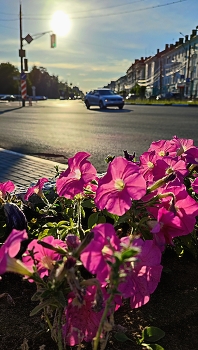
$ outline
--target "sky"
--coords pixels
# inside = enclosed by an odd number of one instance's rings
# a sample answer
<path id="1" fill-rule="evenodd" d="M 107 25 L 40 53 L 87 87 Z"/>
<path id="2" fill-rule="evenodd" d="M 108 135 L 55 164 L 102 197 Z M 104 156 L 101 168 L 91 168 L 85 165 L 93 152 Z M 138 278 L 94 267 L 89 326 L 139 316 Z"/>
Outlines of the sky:
<path id="1" fill-rule="evenodd" d="M 135 59 L 155 55 L 158 49 L 163 50 L 166 44 L 174 43 L 183 35 L 190 35 L 192 31 L 198 24 L 198 0 L 93 0 L 0 0 L 0 40 L 1 44 L 0 55 L 0 63 L 9 62 L 20 69 L 19 49 L 20 45 L 20 27 L 19 14 L 20 2 L 22 7 L 22 38 L 29 34 L 35 39 L 29 44 L 23 39 L 23 47 L 26 51 L 26 57 L 28 61 L 29 71 L 34 65 L 46 68 L 49 74 L 58 76 L 60 80 L 79 87 L 83 92 L 100 87 L 102 87 L 124 75 Z M 58 28 L 61 22 L 61 17 L 53 24 L 53 16 L 58 11 L 64 13 L 64 27 Z M 51 48 L 50 41 L 51 32 L 56 33 L 57 48 Z M 40 38 L 36 34 L 41 34 Z"/>

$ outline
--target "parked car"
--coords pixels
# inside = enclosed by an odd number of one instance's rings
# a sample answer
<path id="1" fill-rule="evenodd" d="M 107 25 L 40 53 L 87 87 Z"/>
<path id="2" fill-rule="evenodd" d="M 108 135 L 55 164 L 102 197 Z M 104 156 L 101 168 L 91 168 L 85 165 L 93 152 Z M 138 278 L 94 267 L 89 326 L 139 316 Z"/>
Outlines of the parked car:
<path id="1" fill-rule="evenodd" d="M 87 108 L 88 109 L 92 106 L 98 106 L 101 108 L 99 109 L 104 109 L 107 107 L 115 106 L 119 108 L 120 109 L 122 109 L 124 105 L 124 98 L 121 96 L 113 92 L 112 90 L 103 88 L 102 89 L 98 89 L 88 92 L 85 97 L 84 101 Z"/>
<path id="2" fill-rule="evenodd" d="M 0 98 L 2 99 L 0 100 L 5 101 L 10 101 L 8 102 L 12 101 L 16 101 L 16 97 L 13 95 L 6 95 Z"/>

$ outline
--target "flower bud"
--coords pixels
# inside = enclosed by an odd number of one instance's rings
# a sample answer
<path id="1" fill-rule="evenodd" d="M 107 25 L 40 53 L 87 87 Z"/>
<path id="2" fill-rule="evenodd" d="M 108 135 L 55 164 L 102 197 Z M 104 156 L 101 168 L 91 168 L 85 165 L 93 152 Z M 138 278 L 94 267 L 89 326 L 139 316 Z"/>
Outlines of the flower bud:
<path id="1" fill-rule="evenodd" d="M 25 215 L 23 212 L 16 204 L 12 203 L 7 203 L 5 204 L 4 205 L 4 211 L 6 219 L 6 223 L 7 231 L 8 234 L 14 229 L 21 231 L 25 229 L 26 231 L 27 229 L 27 220 Z"/>
<path id="2" fill-rule="evenodd" d="M 74 249 L 75 249 L 79 246 L 80 242 L 80 241 L 79 237 L 73 234 L 69 234 L 67 235 L 65 240 L 68 247 L 73 250 Z"/>

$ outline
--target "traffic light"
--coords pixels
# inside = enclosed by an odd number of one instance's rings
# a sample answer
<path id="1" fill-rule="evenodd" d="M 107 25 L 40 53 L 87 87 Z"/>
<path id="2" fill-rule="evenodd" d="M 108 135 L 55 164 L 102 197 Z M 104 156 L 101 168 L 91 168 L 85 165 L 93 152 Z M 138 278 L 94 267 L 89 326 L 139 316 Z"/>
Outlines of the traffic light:
<path id="1" fill-rule="evenodd" d="M 25 58 L 24 61 L 24 71 L 27 72 L 28 72 L 28 59 Z"/>
<path id="2" fill-rule="evenodd" d="M 51 48 L 55 48 L 56 46 L 56 36 L 57 35 L 53 34 L 51 36 Z"/>

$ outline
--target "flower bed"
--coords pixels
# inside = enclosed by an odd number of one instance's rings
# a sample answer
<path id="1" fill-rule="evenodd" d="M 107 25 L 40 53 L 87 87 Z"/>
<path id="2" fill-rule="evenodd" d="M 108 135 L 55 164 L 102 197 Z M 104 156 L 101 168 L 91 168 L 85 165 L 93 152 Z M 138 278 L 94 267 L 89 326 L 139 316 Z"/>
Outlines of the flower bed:
<path id="1" fill-rule="evenodd" d="M 55 188 L 49 191 L 44 190 L 44 186 L 49 180 L 45 178 L 40 179 L 37 184 L 29 188 L 22 200 L 14 194 L 14 184 L 9 181 L 0 185 L 3 243 L 0 249 L 0 275 L 9 272 L 19 273 L 37 288 L 31 300 L 38 303 L 31 312 L 32 316 L 42 312 L 46 328 L 51 332 L 51 336 L 59 350 L 83 343 L 92 343 L 94 350 L 108 348 L 112 332 L 119 341 L 129 340 L 124 331 L 116 328 L 114 316 L 127 305 L 134 310 L 146 305 L 160 282 L 163 268 L 162 260 L 170 246 L 180 256 L 187 250 L 197 259 L 197 225 L 198 205 L 197 201 L 198 185 L 197 171 L 198 157 L 198 148 L 189 140 L 173 137 L 173 140 L 162 140 L 152 143 L 147 152 L 143 153 L 138 161 L 125 150 L 124 157 L 114 157 L 110 159 L 106 173 L 99 177 L 95 168 L 88 160 L 89 154 L 81 151 L 68 160 L 68 169 L 57 176 Z M 164 332 L 156 327 L 147 327 L 135 341 L 146 348 L 164 348 L 156 343 L 164 336 Z"/>

